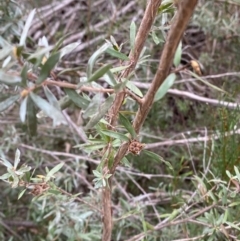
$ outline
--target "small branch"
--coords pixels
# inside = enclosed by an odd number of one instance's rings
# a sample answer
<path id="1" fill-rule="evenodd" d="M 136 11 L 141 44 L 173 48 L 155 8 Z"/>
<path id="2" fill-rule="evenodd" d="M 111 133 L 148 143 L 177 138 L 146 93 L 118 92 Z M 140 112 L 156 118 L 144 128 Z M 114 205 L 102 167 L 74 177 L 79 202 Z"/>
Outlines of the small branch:
<path id="1" fill-rule="evenodd" d="M 183 139 L 177 140 L 171 140 L 162 142 L 158 142 L 149 144 L 146 144 L 145 149 L 151 149 L 156 148 L 162 146 L 180 145 L 190 143 L 196 143 L 209 141 L 213 140 L 217 140 L 221 138 L 223 136 L 229 136 L 238 134 L 239 136 L 240 132 L 240 129 L 232 131 L 223 133 L 219 135 L 220 134 L 213 134 L 209 136 L 194 138 Z"/>
<path id="2" fill-rule="evenodd" d="M 185 91 L 174 89 L 169 89 L 167 93 L 183 97 L 187 97 L 187 98 L 202 102 L 208 105 L 209 104 L 215 106 L 219 106 L 219 107 L 223 106 L 230 109 L 238 109 L 240 104 L 231 102 L 223 101 L 218 100 L 200 96 L 193 93 L 187 92 L 189 91 Z M 133 82 L 137 87 L 147 89 L 151 86 L 147 83 Z"/>

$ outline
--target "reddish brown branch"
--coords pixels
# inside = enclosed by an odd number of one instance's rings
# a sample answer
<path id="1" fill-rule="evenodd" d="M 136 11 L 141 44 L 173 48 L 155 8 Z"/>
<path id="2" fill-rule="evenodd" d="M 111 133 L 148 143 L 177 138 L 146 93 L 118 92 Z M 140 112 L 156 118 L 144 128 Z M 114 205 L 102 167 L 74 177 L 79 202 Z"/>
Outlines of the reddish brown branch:
<path id="1" fill-rule="evenodd" d="M 147 37 L 153 23 L 159 7 L 161 3 L 161 0 L 149 0 L 147 7 L 139 28 L 135 41 L 134 46 L 134 50 L 130 54 L 130 63 L 129 68 L 126 69 L 120 77 L 120 82 L 122 78 L 127 78 L 132 71 L 134 70 L 137 63 Z M 104 216 L 102 241 L 111 241 L 112 225 L 111 201 L 111 189 L 107 187 L 105 187 L 102 194 L 103 210 Z M 126 92 L 124 90 L 117 94 L 114 102 L 112 107 L 109 112 L 110 120 L 110 126 L 114 128 L 118 115 L 120 109 L 125 98 Z M 108 163 L 106 163 L 105 168 L 109 169 L 108 168 Z M 111 180 L 109 180 L 109 186 L 111 187 Z M 141 102 L 142 104 L 142 99 Z"/>

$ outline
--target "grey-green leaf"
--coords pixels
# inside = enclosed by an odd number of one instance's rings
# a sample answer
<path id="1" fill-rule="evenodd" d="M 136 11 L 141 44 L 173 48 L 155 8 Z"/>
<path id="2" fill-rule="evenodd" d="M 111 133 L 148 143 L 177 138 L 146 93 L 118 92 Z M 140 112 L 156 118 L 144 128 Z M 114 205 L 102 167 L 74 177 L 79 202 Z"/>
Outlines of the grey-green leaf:
<path id="1" fill-rule="evenodd" d="M 9 107 L 13 105 L 20 97 L 20 94 L 16 94 L 18 95 L 14 95 L 7 98 L 0 103 L 0 112 L 4 111 L 5 110 Z"/>
<path id="2" fill-rule="evenodd" d="M 64 90 L 69 97 L 72 101 L 74 104 L 83 109 L 86 109 L 88 106 L 90 102 L 79 94 L 74 90 L 73 89 L 69 89 L 65 88 Z"/>
<path id="3" fill-rule="evenodd" d="M 143 97 L 143 95 L 139 88 L 134 85 L 131 81 L 129 81 L 126 83 L 126 87 L 128 87 L 132 92 L 141 97 Z"/>
<path id="4" fill-rule="evenodd" d="M 18 76 L 5 73 L 4 72 L 0 70 L 0 83 L 2 83 L 8 85 L 15 85 L 21 82 L 21 77 Z"/>
<path id="5" fill-rule="evenodd" d="M 135 131 L 131 123 L 125 116 L 120 113 L 119 114 L 119 118 L 120 122 L 127 130 L 131 135 L 134 140 L 136 137 L 137 136 Z"/>
<path id="6" fill-rule="evenodd" d="M 132 21 L 130 27 L 130 42 L 131 50 L 134 51 L 134 47 L 136 35 L 136 25 L 134 21 Z"/>
<path id="7" fill-rule="evenodd" d="M 60 106 L 56 97 L 50 90 L 47 86 L 44 86 L 44 92 L 50 104 L 56 108 L 56 109 L 60 110 Z"/>
<path id="8" fill-rule="evenodd" d="M 20 192 L 18 196 L 18 200 L 23 196 L 27 189 L 24 189 L 24 190 Z"/>
<path id="9" fill-rule="evenodd" d="M 51 177 L 63 167 L 64 163 L 65 162 L 62 162 L 60 163 L 53 168 L 47 173 L 46 177 L 49 178 Z"/>
<path id="10" fill-rule="evenodd" d="M 174 83 L 174 82 L 176 79 L 176 75 L 175 73 L 171 73 L 164 81 L 160 87 L 155 95 L 154 100 L 155 101 L 157 101 L 164 97 L 164 96 L 170 88 Z"/>
<path id="11" fill-rule="evenodd" d="M 87 124 L 84 129 L 87 130 L 95 126 L 107 112 L 111 106 L 115 98 L 115 94 L 113 94 L 109 96 L 104 103 L 100 106 L 99 111 L 99 112 L 94 115 Z"/>
<path id="12" fill-rule="evenodd" d="M 50 104 L 45 100 L 39 96 L 31 92 L 30 94 L 31 98 L 38 107 L 48 116 L 53 119 L 53 122 L 54 126 L 61 124 L 67 124 L 67 123 L 63 115 L 60 110 Z"/>
<path id="13" fill-rule="evenodd" d="M 20 116 L 20 120 L 24 123 L 26 118 L 27 110 L 27 106 L 28 96 L 26 96 L 21 103 L 19 112 Z"/>
<path id="14" fill-rule="evenodd" d="M 108 49 L 110 45 L 109 43 L 106 43 L 96 51 L 93 54 L 89 59 L 87 67 L 87 77 L 89 78 L 92 74 L 94 65 L 98 57 L 102 54 Z"/>
<path id="15" fill-rule="evenodd" d="M 35 9 L 31 11 L 27 19 L 22 33 L 21 36 L 19 45 L 21 46 L 25 45 L 25 42 L 27 37 L 28 31 L 31 25 L 31 23 L 35 14 L 36 9 L 35 11 Z"/>
<path id="16" fill-rule="evenodd" d="M 175 67 L 178 67 L 181 61 L 182 53 L 182 42 L 180 41 L 176 51 L 175 54 L 173 62 Z"/>
<path id="17" fill-rule="evenodd" d="M 100 78 L 111 69 L 112 65 L 110 64 L 106 64 L 108 65 L 105 65 L 100 68 L 89 77 L 88 82 L 90 82 L 98 80 Z"/>
<path id="18" fill-rule="evenodd" d="M 49 75 L 51 70 L 54 68 L 60 57 L 60 52 L 59 52 L 52 54 L 47 60 L 44 64 L 40 72 L 40 74 L 36 82 L 38 83 L 36 84 L 39 84 L 43 82 Z"/>
<path id="19" fill-rule="evenodd" d="M 36 109 L 34 105 L 33 100 L 30 98 L 28 98 L 27 105 L 27 123 L 28 131 L 30 135 L 31 136 L 32 136 L 36 135 L 37 129 L 37 124 Z"/>
<path id="20" fill-rule="evenodd" d="M 109 47 L 106 52 L 110 55 L 119 59 L 124 60 L 129 60 L 128 56 L 122 53 L 117 51 L 111 47 Z"/>
<path id="21" fill-rule="evenodd" d="M 129 138 L 123 134 L 121 133 L 116 132 L 108 130 L 101 130 L 101 131 L 103 134 L 116 139 L 119 139 L 123 141 L 129 141 Z"/>
<path id="22" fill-rule="evenodd" d="M 17 149 L 15 154 L 14 165 L 14 169 L 16 170 L 18 165 L 20 161 L 20 157 L 21 153 L 20 153 L 19 149 Z"/>
<path id="23" fill-rule="evenodd" d="M 22 77 L 21 83 L 23 87 L 27 87 L 27 80 L 28 76 L 27 75 L 28 69 L 27 64 L 25 64 L 21 72 L 21 79 Z"/>

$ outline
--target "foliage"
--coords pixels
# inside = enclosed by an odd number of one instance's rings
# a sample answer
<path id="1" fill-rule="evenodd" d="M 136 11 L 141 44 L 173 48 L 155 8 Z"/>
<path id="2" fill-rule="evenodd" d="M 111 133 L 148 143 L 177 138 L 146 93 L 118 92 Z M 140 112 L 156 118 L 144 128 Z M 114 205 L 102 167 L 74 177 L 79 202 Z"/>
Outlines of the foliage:
<path id="1" fill-rule="evenodd" d="M 19 4 L 14 1 L 0 2 L 0 11 L 3 21 L 0 26 L 0 67 L 0 120 L 1 124 L 0 133 L 2 141 L 0 145 L 1 185 L 4 191 L 0 196 L 1 203 L 0 236 L 3 240 L 101 240 L 103 217 L 101 190 L 112 187 L 112 207 L 114 227 L 112 233 L 112 240 L 188 240 L 192 237 L 199 240 L 239 240 L 238 196 L 240 179 L 238 165 L 239 154 L 238 135 L 238 109 L 232 110 L 227 106 L 213 107 L 197 100 L 192 101 L 187 98 L 166 94 L 172 88 L 221 101 L 236 102 L 237 90 L 236 84 L 230 81 L 239 79 L 237 74 L 231 78 L 224 74 L 219 81 L 199 76 L 198 71 L 183 61 L 188 50 L 188 46 L 183 39 L 176 51 L 171 72 L 156 93 L 154 103 L 140 134 L 136 133 L 133 123 L 141 98 L 147 93 L 143 84 L 154 78 L 159 60 L 159 51 L 163 48 L 171 22 L 177 14 L 176 1 L 163 1 L 158 10 L 158 15 L 149 35 L 135 69 L 125 78 L 122 73 L 132 66 L 128 53 L 136 48 L 135 42 L 139 23 L 143 15 L 132 16 L 146 8 L 144 4 L 112 1 L 112 8 L 126 11 L 124 16 L 117 15 L 115 24 L 102 24 L 103 37 L 93 26 L 106 19 L 101 12 L 88 8 L 89 14 L 84 23 L 87 30 L 80 33 L 83 41 L 67 42 L 73 33 L 66 34 L 63 25 L 52 17 L 50 23 L 55 21 L 59 27 L 53 38 L 47 30 L 36 40 L 36 36 L 32 29 L 38 24 L 38 9 L 32 10 L 24 17 L 24 5 L 29 7 L 29 3 Z M 206 37 L 206 47 L 198 53 L 199 60 L 204 66 L 208 75 L 238 71 L 237 58 L 238 17 L 236 13 L 239 7 L 237 1 L 226 1 L 223 7 L 219 1 L 200 1 L 191 23 L 202 28 Z M 128 94 L 124 100 L 122 108 L 118 113 L 117 125 L 112 129 L 109 111 L 117 95 L 125 90 Z M 106 168 L 112 169 L 119 148 L 128 143 L 128 152 L 121 161 L 115 174 L 109 173 Z M 77 9 L 72 1 L 67 7 Z M 134 11 L 129 13 L 125 5 Z M 79 50 L 84 44 L 85 50 Z M 95 39 L 95 46 L 90 42 Z"/>

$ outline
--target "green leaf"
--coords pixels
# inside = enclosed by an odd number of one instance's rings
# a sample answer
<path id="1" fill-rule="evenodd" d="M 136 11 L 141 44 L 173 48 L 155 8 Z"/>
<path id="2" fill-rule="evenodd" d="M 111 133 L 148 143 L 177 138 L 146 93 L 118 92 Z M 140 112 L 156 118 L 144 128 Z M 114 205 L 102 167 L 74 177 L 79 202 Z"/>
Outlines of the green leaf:
<path id="1" fill-rule="evenodd" d="M 129 60 L 128 56 L 122 53 L 117 51 L 111 47 L 109 47 L 106 52 L 110 55 L 119 59 L 124 60 Z"/>
<path id="2" fill-rule="evenodd" d="M 53 177 L 53 175 L 57 172 L 63 167 L 64 163 L 65 162 L 62 162 L 60 163 L 53 168 L 47 173 L 46 178 L 49 179 L 52 177 Z"/>
<path id="3" fill-rule="evenodd" d="M 20 161 L 20 157 L 21 153 L 20 153 L 19 149 L 17 149 L 15 154 L 14 165 L 14 169 L 16 170 L 18 165 Z"/>
<path id="4" fill-rule="evenodd" d="M 24 189 L 24 190 L 20 192 L 18 196 L 18 200 L 23 196 L 27 189 Z"/>
<path id="5" fill-rule="evenodd" d="M 41 84 L 49 75 L 52 69 L 54 68 L 60 57 L 60 52 L 58 52 L 53 54 L 52 54 L 47 60 L 42 67 L 41 72 L 40 70 L 40 74 L 36 82 L 37 84 Z"/>
<path id="6" fill-rule="evenodd" d="M 160 160 L 161 162 L 162 157 L 161 157 L 157 154 L 153 152 L 145 150 L 143 150 L 143 153 L 147 155 L 155 161 L 159 162 Z"/>
<path id="7" fill-rule="evenodd" d="M 16 84 L 21 83 L 21 77 L 14 75 L 7 74 L 0 70 L 0 83 L 2 83 L 8 85 L 18 85 Z"/>
<path id="8" fill-rule="evenodd" d="M 131 50 L 134 51 L 134 47 L 136 35 L 136 25 L 134 21 L 132 21 L 130 27 L 130 42 Z"/>
<path id="9" fill-rule="evenodd" d="M 11 45 L 8 47 L 4 47 L 4 48 L 0 50 L 0 60 L 3 60 L 4 59 L 11 54 L 13 47 Z"/>
<path id="10" fill-rule="evenodd" d="M 182 42 L 180 41 L 176 51 L 175 54 L 173 62 L 175 67 L 178 67 L 181 61 L 182 53 Z"/>
<path id="11" fill-rule="evenodd" d="M 79 42 L 75 42 L 73 43 L 72 43 L 64 47 L 60 50 L 60 58 L 61 58 L 66 55 L 70 53 L 80 45 L 80 44 Z"/>
<path id="12" fill-rule="evenodd" d="M 99 112 L 94 115 L 87 124 L 84 129 L 87 130 L 95 126 L 107 112 L 111 106 L 115 98 L 115 94 L 113 94 L 109 96 L 104 103 L 100 106 L 99 111 Z"/>
<path id="13" fill-rule="evenodd" d="M 64 90 L 69 97 L 72 101 L 74 104 L 83 109 L 86 109 L 88 106 L 90 102 L 75 91 L 76 90 L 64 88 Z"/>
<path id="14" fill-rule="evenodd" d="M 163 98 L 164 96 L 173 84 L 176 79 L 176 75 L 175 73 L 171 73 L 164 81 L 156 93 L 154 99 L 154 101 L 157 101 Z"/>
<path id="15" fill-rule="evenodd" d="M 123 159 L 121 161 L 122 164 L 127 167 L 131 168 L 132 166 L 126 157 L 123 157 Z"/>
<path id="16" fill-rule="evenodd" d="M 105 74 L 104 79 L 110 86 L 113 86 L 117 84 L 117 83 L 113 74 L 111 71 L 112 70 L 109 71 Z"/>
<path id="17" fill-rule="evenodd" d="M 101 101 L 101 94 L 99 93 L 95 95 L 90 102 L 88 106 L 85 110 L 82 116 L 85 119 L 96 114 L 99 108 Z"/>
<path id="18" fill-rule="evenodd" d="M 87 152 L 91 151 L 90 152 L 105 148 L 107 144 L 105 143 L 101 143 L 103 144 L 86 144 L 81 146 L 80 149 L 82 149 Z"/>
<path id="19" fill-rule="evenodd" d="M 0 180 L 5 180 L 9 178 L 10 176 L 11 178 L 11 174 L 10 173 L 6 173 L 0 176 Z M 0 162 L 1 162 L 1 161 L 0 160 Z"/>
<path id="20" fill-rule="evenodd" d="M 133 139 L 136 139 L 137 136 L 135 131 L 131 123 L 125 116 L 120 113 L 119 112 L 119 116 L 120 122 L 127 130 L 131 135 Z"/>
<path id="21" fill-rule="evenodd" d="M 31 23 L 35 14 L 36 9 L 33 9 L 30 13 L 27 19 L 22 33 L 21 36 L 19 44 L 21 46 L 25 45 L 25 43 L 29 29 L 31 25 Z"/>
<path id="22" fill-rule="evenodd" d="M 193 77 L 194 77 L 206 85 L 214 89 L 223 93 L 228 94 L 227 92 L 221 89 L 214 85 L 213 85 L 199 76 L 193 72 L 189 70 L 187 71 L 190 72 Z"/>
<path id="23" fill-rule="evenodd" d="M 112 74 L 113 73 L 117 73 L 122 71 L 128 68 L 129 68 L 130 65 L 123 65 L 125 66 L 120 66 L 113 68 L 110 70 Z"/>
<path id="24" fill-rule="evenodd" d="M 20 94 L 16 94 L 18 95 L 12 95 L 11 97 L 7 98 L 3 101 L 0 103 L 0 112 L 4 111 L 5 110 L 9 107 L 13 105 L 20 97 Z"/>
<path id="25" fill-rule="evenodd" d="M 27 87 L 27 81 L 28 75 L 27 77 L 28 69 L 27 64 L 24 64 L 24 66 L 21 72 L 21 80 L 22 78 L 21 83 L 23 87 Z"/>
<path id="26" fill-rule="evenodd" d="M 63 115 L 60 110 L 55 107 L 51 105 L 45 100 L 32 92 L 30 94 L 31 98 L 35 104 L 37 106 L 48 116 L 53 119 L 53 125 L 55 126 L 61 124 L 67 124 L 67 123 Z"/>
<path id="27" fill-rule="evenodd" d="M 164 163 L 172 170 L 173 170 L 173 168 L 171 164 L 170 163 L 170 162 L 165 161 L 162 157 L 157 154 L 152 152 L 145 149 L 142 151 L 142 153 L 147 155 L 151 158 L 153 158 L 151 159 L 158 162 L 160 161 Z"/>
<path id="28" fill-rule="evenodd" d="M 143 95 L 139 88 L 134 85 L 131 81 L 129 81 L 126 83 L 126 87 L 129 88 L 132 92 L 141 97 L 143 97 Z"/>
<path id="29" fill-rule="evenodd" d="M 28 96 L 26 96 L 21 103 L 19 112 L 20 116 L 20 120 L 24 123 L 26 118 L 27 110 L 27 106 Z"/>
<path id="30" fill-rule="evenodd" d="M 8 168 L 13 168 L 13 165 L 8 161 L 6 159 L 0 158 L 0 163 L 1 163 Z"/>
<path id="31" fill-rule="evenodd" d="M 33 102 L 31 98 L 28 98 L 27 105 L 27 123 L 28 131 L 30 135 L 31 136 L 32 136 L 36 135 L 37 129 L 37 124 L 36 109 Z"/>
<path id="32" fill-rule="evenodd" d="M 93 173 L 95 177 L 99 178 L 103 178 L 103 174 L 96 170 L 93 170 Z"/>
<path id="33" fill-rule="evenodd" d="M 114 88 L 114 89 L 117 93 L 123 90 L 128 82 L 129 82 L 129 80 L 125 78 L 122 78 L 122 82 L 119 83 L 112 87 Z"/>
<path id="34" fill-rule="evenodd" d="M 110 137 L 122 140 L 123 141 L 129 141 L 129 138 L 123 134 L 121 133 L 116 132 L 108 130 L 101 130 L 102 133 Z"/>
<path id="35" fill-rule="evenodd" d="M 55 96 L 50 90 L 47 86 L 44 86 L 44 92 L 50 104 L 56 108 L 56 109 L 60 110 L 60 108 L 57 98 Z"/>
<path id="36" fill-rule="evenodd" d="M 106 43 L 96 51 L 93 54 L 89 59 L 87 67 L 87 77 L 89 78 L 92 74 L 94 65 L 98 57 L 102 54 L 109 48 L 110 44 Z"/>
<path id="37" fill-rule="evenodd" d="M 109 71 L 112 66 L 111 64 L 106 64 L 108 65 L 105 65 L 100 68 L 89 77 L 88 82 L 90 82 L 98 80 L 100 78 Z"/>

